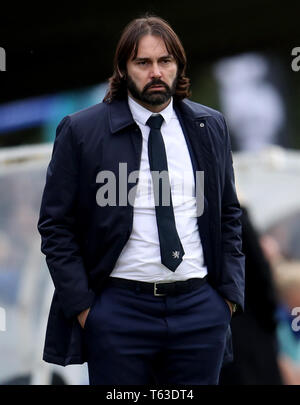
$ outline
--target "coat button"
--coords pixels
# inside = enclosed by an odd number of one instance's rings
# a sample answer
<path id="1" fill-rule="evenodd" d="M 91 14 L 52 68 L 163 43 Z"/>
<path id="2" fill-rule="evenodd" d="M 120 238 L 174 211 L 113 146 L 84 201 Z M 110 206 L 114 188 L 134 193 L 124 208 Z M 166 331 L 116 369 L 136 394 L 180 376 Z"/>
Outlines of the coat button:
<path id="1" fill-rule="evenodd" d="M 204 127 L 205 125 L 205 124 L 201 122 L 199 125 L 201 126 L 199 127 Z"/>

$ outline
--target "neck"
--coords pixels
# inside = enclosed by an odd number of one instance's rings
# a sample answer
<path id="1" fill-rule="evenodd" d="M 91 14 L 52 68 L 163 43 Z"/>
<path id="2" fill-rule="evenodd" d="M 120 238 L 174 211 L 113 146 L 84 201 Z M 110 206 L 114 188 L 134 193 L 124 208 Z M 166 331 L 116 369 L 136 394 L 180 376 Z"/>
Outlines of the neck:
<path id="1" fill-rule="evenodd" d="M 152 105 L 145 103 L 140 100 L 139 100 L 132 96 L 133 95 L 129 92 L 130 97 L 139 104 L 150 111 L 154 113 L 158 113 L 165 109 L 169 104 L 171 102 L 171 98 L 164 103 L 159 105 Z"/>

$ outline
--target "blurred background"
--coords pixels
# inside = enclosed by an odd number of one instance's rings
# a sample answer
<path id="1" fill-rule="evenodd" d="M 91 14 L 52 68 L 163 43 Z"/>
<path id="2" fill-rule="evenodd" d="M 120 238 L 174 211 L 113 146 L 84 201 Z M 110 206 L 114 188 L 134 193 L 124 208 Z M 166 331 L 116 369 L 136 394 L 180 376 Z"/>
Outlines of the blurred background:
<path id="1" fill-rule="evenodd" d="M 166 3 L 140 0 L 122 6 L 86 0 L 83 6 L 46 3 L 32 6 L 27 2 L 14 10 L 7 6 L 1 18 L 0 35 L 1 60 L 0 70 L 7 70 L 0 75 L 0 384 L 88 384 L 86 365 L 62 367 L 47 364 L 41 360 L 46 325 L 53 286 L 44 258 L 40 251 L 40 237 L 36 228 L 47 166 L 50 158 L 57 125 L 64 116 L 102 101 L 112 69 L 113 55 L 122 30 L 129 21 L 147 12 L 153 13 L 167 20 L 182 40 L 188 59 L 187 75 L 191 78 L 192 100 L 222 111 L 230 129 L 237 188 L 243 211 L 243 234 L 246 259 L 246 286 L 245 313 L 232 318 L 234 362 L 223 367 L 220 381 L 221 385 L 242 384 L 300 385 L 300 231 L 300 45 L 299 2 L 287 1 L 283 4 L 267 0 L 195 2 L 191 1 Z"/>

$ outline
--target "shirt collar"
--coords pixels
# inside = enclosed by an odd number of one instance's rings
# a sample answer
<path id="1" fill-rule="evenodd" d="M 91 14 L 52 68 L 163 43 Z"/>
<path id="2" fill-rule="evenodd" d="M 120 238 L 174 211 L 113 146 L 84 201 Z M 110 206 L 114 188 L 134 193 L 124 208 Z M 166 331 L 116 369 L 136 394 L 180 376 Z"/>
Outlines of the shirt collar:
<path id="1" fill-rule="evenodd" d="M 128 104 L 132 114 L 134 120 L 143 125 L 146 125 L 147 120 L 149 119 L 151 115 L 155 115 L 156 114 L 149 110 L 144 107 L 138 103 L 129 96 L 128 97 Z M 172 96 L 170 102 L 166 108 L 159 112 L 163 117 L 167 125 L 170 121 L 172 117 L 174 112 L 173 107 L 173 99 Z"/>

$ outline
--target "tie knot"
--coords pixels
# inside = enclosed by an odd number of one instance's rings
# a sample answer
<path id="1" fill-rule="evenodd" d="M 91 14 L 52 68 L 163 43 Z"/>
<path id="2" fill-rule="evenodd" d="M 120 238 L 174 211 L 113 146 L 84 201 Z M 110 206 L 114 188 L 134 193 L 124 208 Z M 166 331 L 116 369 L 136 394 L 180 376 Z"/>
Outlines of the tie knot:
<path id="1" fill-rule="evenodd" d="M 146 124 L 152 129 L 158 129 L 158 131 L 161 127 L 164 119 L 162 116 L 163 115 L 158 114 L 159 115 L 153 115 L 147 120 Z"/>

